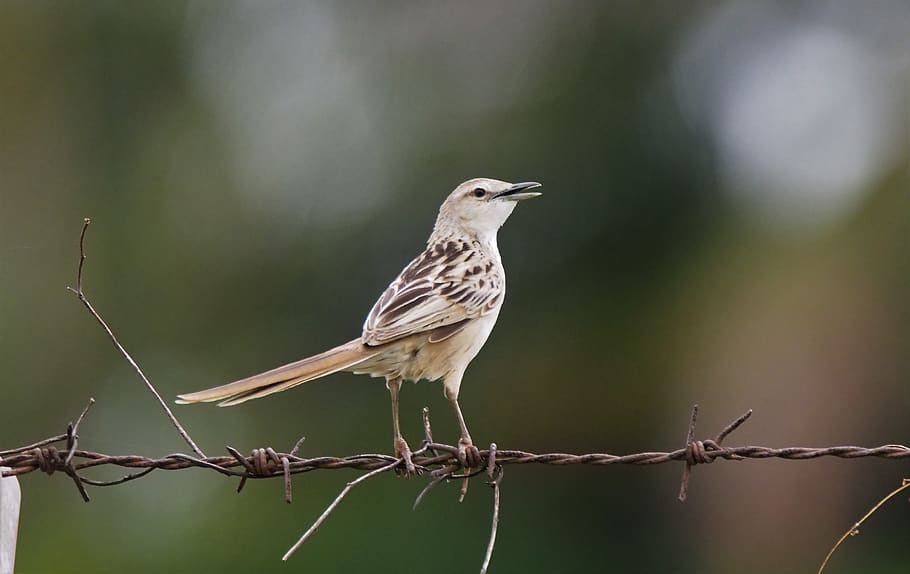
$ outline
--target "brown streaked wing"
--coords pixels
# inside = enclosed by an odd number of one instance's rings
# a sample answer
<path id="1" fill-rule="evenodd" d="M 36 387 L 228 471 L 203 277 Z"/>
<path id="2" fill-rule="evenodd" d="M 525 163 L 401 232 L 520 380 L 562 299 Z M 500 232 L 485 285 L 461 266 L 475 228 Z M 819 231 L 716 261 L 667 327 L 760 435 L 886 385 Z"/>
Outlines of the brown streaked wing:
<path id="1" fill-rule="evenodd" d="M 456 324 L 462 325 L 450 333 L 433 334 L 431 342 L 439 342 L 465 327 L 469 319 L 477 318 L 495 309 L 501 293 L 501 283 L 492 264 L 485 266 L 486 273 L 478 273 L 478 259 L 487 259 L 468 244 L 460 245 L 451 241 L 443 245 L 429 246 L 425 252 L 405 268 L 396 280 L 392 282 L 373 307 L 365 322 L 362 339 L 365 344 L 373 346 L 383 344 L 410 335 Z"/>

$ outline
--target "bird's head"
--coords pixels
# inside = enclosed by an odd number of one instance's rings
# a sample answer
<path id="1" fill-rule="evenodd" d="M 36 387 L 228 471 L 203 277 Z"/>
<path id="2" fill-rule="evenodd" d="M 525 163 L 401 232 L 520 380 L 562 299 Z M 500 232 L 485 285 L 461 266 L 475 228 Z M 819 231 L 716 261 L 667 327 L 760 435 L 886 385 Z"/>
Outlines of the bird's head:
<path id="1" fill-rule="evenodd" d="M 505 222 L 519 201 L 540 196 L 541 192 L 531 191 L 542 186 L 536 182 L 511 183 L 487 178 L 475 178 L 460 184 L 447 198 L 440 209 L 436 225 L 436 232 L 462 232 L 481 240 L 493 238 L 498 230 Z"/>

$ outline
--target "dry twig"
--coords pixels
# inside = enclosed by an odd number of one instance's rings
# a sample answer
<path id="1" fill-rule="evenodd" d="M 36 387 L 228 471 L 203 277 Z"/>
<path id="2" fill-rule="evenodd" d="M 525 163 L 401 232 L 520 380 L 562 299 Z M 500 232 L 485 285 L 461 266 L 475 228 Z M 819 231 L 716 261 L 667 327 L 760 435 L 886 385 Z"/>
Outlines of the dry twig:
<path id="1" fill-rule="evenodd" d="M 349 482 L 309 528 L 299 539 L 282 557 L 282 561 L 287 561 L 290 557 L 315 531 L 348 493 L 357 485 L 377 475 L 388 471 L 398 466 L 402 463 L 403 459 L 396 459 L 390 463 L 365 474 L 354 480 Z"/>
<path id="2" fill-rule="evenodd" d="M 176 429 L 195 453 L 201 457 L 205 457 L 204 453 L 195 443 L 184 428 L 179 422 L 166 403 L 136 362 L 119 341 L 109 326 L 95 309 L 85 294 L 83 288 L 83 271 L 86 258 L 85 239 L 87 230 L 91 222 L 91 218 L 84 218 L 79 243 L 80 255 L 77 272 L 76 288 L 67 286 L 68 290 L 74 293 L 101 326 L 116 347 L 143 381 L 149 390 L 155 397 Z"/>
<path id="3" fill-rule="evenodd" d="M 860 526 L 885 503 L 892 498 L 910 487 L 910 479 L 903 479 L 902 484 L 884 497 L 877 503 L 859 520 L 841 536 L 830 550 L 821 564 L 817 574 L 822 574 L 830 558 L 839 547 L 848 537 L 858 535 Z"/>

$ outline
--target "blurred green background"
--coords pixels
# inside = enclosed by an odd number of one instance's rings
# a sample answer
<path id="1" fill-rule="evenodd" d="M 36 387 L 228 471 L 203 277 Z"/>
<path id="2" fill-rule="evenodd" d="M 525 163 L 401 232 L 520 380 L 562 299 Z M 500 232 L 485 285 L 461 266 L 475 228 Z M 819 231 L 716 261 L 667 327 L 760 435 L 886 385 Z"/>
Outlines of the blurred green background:
<path id="1" fill-rule="evenodd" d="M 617 453 L 673 449 L 683 445 L 691 403 L 701 404 L 700 436 L 709 437 L 748 407 L 757 413 L 729 442 L 775 446 L 907 443 L 910 369 L 908 111 L 910 76 L 910 5 L 900 0 L 769 2 L 552 2 L 535 0 L 495 3 L 3 2 L 0 18 L 0 450 L 59 433 L 92 395 L 98 402 L 80 430 L 82 447 L 105 452 L 157 456 L 187 450 L 147 391 L 65 286 L 74 282 L 80 221 L 91 215 L 85 290 L 165 396 L 212 386 L 322 350 L 356 335 L 376 296 L 423 245 L 441 201 L 456 184 L 473 176 L 542 181 L 544 197 L 521 205 L 499 236 L 511 289 L 496 331 L 465 377 L 460 398 L 476 442 L 526 450 Z M 455 484 L 436 490 L 415 513 L 409 506 L 426 481 L 383 476 L 355 491 L 288 565 L 278 559 L 355 472 L 319 472 L 296 477 L 293 506 L 285 505 L 279 481 L 256 481 L 235 495 L 236 481 L 193 469 L 99 491 L 84 505 L 66 478 L 26 475 L 17 572 L 372 572 L 475 571 L 488 537 L 492 493 L 478 482 L 460 505 Z M 675 500 L 681 468 L 510 467 L 503 485 L 502 519 L 492 572 L 813 572 L 836 537 L 909 472 L 905 462 L 820 460 L 810 462 L 749 461 L 696 468 L 687 504 Z M 378 380 L 343 374 L 240 407 L 180 406 L 175 411 L 207 453 L 267 446 L 286 451 L 303 434 L 307 456 L 390 451 L 389 395 Z M 910 515 L 905 501 L 895 501 L 838 552 L 829 572 L 906 572 Z M 421 407 L 430 406 L 437 438 L 453 442 L 457 432 L 439 385 L 421 383 L 402 394 L 405 434 L 419 444 Z M 117 470 L 97 469 L 93 477 L 119 477 Z"/>

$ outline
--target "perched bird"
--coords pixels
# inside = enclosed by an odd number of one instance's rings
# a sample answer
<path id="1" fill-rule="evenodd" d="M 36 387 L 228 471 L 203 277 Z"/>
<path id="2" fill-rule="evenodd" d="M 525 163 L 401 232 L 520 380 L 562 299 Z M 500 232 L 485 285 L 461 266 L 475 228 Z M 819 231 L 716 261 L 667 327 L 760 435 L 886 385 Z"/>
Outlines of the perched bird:
<path id="1" fill-rule="evenodd" d="M 229 384 L 179 396 L 178 404 L 219 401 L 219 406 L 230 406 L 285 390 L 335 372 L 345 371 L 385 378 L 391 396 L 395 455 L 404 460 L 408 472 L 414 471 L 410 448 L 400 432 L 398 410 L 398 395 L 403 380 L 443 380 L 445 397 L 450 401 L 460 428 L 458 458 L 465 467 L 475 466 L 480 463 L 479 451 L 474 446 L 458 402 L 459 391 L 466 368 L 487 340 L 498 317 L 505 293 L 505 274 L 497 244 L 497 233 L 519 201 L 539 196 L 537 182 L 511 183 L 479 177 L 460 184 L 443 203 L 424 251 L 412 261 L 386 289 L 367 316 L 361 336 L 349 342 L 321 353 Z"/>

